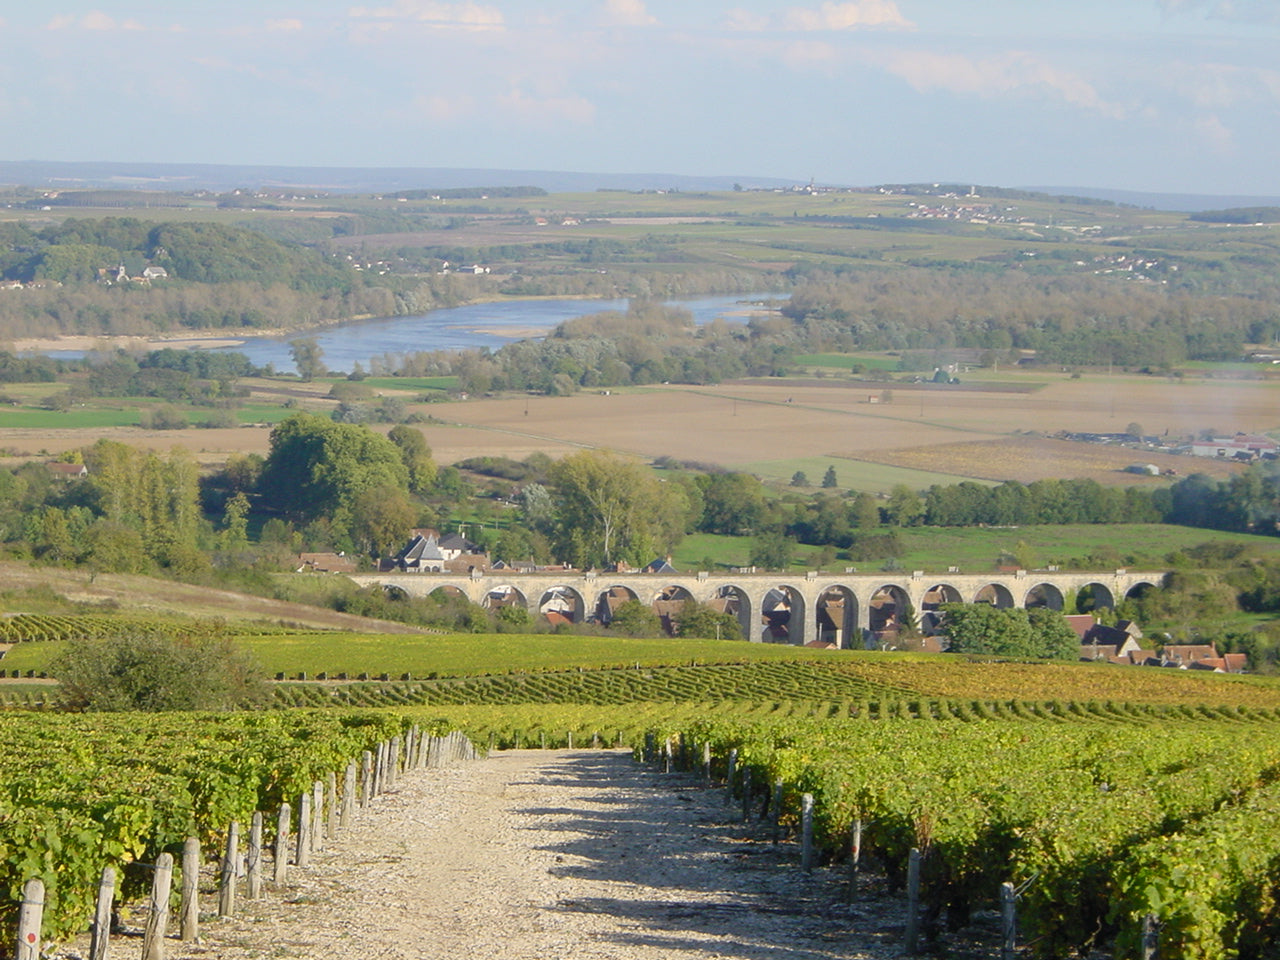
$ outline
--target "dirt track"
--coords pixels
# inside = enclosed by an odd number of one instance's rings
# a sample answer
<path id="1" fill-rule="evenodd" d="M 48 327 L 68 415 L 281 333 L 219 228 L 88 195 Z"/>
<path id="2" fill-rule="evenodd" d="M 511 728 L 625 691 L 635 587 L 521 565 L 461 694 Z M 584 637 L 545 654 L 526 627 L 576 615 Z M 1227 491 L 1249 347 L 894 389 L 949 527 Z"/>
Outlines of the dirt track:
<path id="1" fill-rule="evenodd" d="M 749 836 L 719 790 L 705 789 L 696 778 L 640 768 L 625 751 L 512 751 L 450 769 L 416 771 L 363 813 L 348 835 L 328 845 L 305 874 L 293 869 L 289 889 L 245 906 L 243 918 L 208 922 L 201 945 L 170 944 L 169 956 L 178 960 L 378 957 L 396 960 L 609 958 L 616 960 L 731 958 L 735 960 L 846 960 L 898 956 L 902 917 L 896 909 L 869 901 L 845 907 L 839 871 L 800 872 L 794 843 L 773 844 L 755 826 Z"/>

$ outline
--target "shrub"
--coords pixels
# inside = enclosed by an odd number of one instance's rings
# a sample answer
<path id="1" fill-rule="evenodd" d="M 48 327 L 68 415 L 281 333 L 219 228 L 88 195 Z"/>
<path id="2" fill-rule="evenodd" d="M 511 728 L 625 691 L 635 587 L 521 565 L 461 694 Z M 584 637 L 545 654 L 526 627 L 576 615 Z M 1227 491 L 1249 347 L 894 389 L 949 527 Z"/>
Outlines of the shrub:
<path id="1" fill-rule="evenodd" d="M 207 629 L 180 636 L 145 635 L 137 634 L 105 640 L 87 640 L 72 643 L 52 666 L 52 673 L 59 679 L 64 698 L 70 708 L 93 711 L 229 710 L 252 703 L 264 696 L 261 669 L 226 637 Z"/>

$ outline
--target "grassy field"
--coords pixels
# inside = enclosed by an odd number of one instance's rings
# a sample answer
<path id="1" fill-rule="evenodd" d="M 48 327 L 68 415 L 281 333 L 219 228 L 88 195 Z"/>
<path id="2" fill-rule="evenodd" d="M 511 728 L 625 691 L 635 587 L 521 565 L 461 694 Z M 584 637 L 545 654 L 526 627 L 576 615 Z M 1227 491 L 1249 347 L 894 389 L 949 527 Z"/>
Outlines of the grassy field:
<path id="1" fill-rule="evenodd" d="M 699 533 L 685 536 L 673 552 L 673 565 L 681 571 L 708 569 L 704 562 L 707 558 L 715 562 L 712 568 L 744 566 L 749 563 L 752 538 Z"/>
<path id="2" fill-rule="evenodd" d="M 809 481 L 809 488 L 798 488 L 800 492 L 810 492 L 819 485 L 828 467 L 835 468 L 837 483 L 836 490 L 876 493 L 889 493 L 895 486 L 905 485 L 917 491 L 935 484 L 948 485 L 975 478 L 965 473 L 945 473 L 833 456 L 793 458 L 775 461 L 753 461 L 739 465 L 738 469 L 758 476 L 767 482 L 788 486 L 796 471 L 803 471 Z M 979 481 L 993 485 L 994 481 Z"/>
<path id="3" fill-rule="evenodd" d="M 900 561 L 905 569 L 945 570 L 949 565 L 958 565 L 965 570 L 992 570 L 999 553 L 1019 551 L 1020 545 L 1026 545 L 1024 553 L 1037 561 L 1034 566 L 1055 565 L 1066 567 L 1098 568 L 1110 565 L 1138 568 L 1164 568 L 1169 554 L 1211 541 L 1240 544 L 1257 551 L 1274 551 L 1280 543 L 1273 537 L 1229 533 L 1159 524 L 1081 525 L 996 528 L 907 528 L 899 531 L 907 551 Z"/>
<path id="4" fill-rule="evenodd" d="M 362 382 L 375 390 L 444 391 L 456 388 L 458 378 L 454 376 L 440 376 L 436 377 L 366 377 Z"/>
<path id="5" fill-rule="evenodd" d="M 400 676 L 407 673 L 417 677 L 461 677 L 500 673 L 612 668 L 674 664 L 820 659 L 827 652 L 795 647 L 730 641 L 559 636 L 550 634 L 448 635 L 402 635 L 301 631 L 237 637 L 236 642 L 252 653 L 268 674 L 338 673 Z M 64 649 L 64 641 L 17 643 L 1 661 L 7 670 L 43 672 Z"/>
<path id="6" fill-rule="evenodd" d="M 823 354 L 807 354 L 794 356 L 794 362 L 799 365 L 848 371 L 858 368 L 870 370 L 897 371 L 901 368 L 901 361 L 899 357 L 880 354 L 846 354 L 827 353 Z"/>
<path id="7" fill-rule="evenodd" d="M 954 565 L 966 572 L 990 571 L 997 567 L 997 558 L 1005 554 L 1029 558 L 1031 567 L 1054 565 L 1067 569 L 1102 569 L 1122 566 L 1137 569 L 1166 569 L 1169 556 L 1209 542 L 1239 544 L 1254 555 L 1275 551 L 1280 544 L 1274 537 L 1214 531 L 1160 524 L 1083 524 L 1010 527 L 909 527 L 896 530 L 905 551 L 901 557 L 880 559 L 855 564 L 865 571 L 877 569 L 890 559 L 900 569 L 942 573 Z M 714 569 L 748 565 L 752 543 L 751 537 L 730 537 L 711 534 L 687 535 L 673 552 L 673 565 L 680 571 L 706 570 L 705 559 L 714 561 Z M 802 545 L 796 548 L 795 570 L 812 568 L 809 558 L 818 548 Z M 840 569 L 853 563 L 837 558 L 834 566 Z"/>

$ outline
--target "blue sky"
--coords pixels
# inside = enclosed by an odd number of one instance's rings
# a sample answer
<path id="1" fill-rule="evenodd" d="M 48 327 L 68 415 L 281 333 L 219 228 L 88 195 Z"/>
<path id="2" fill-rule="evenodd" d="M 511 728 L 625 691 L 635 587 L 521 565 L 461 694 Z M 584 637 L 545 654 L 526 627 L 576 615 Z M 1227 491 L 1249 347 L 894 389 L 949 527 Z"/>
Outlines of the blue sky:
<path id="1" fill-rule="evenodd" d="M 1081 186 L 1172 192 L 1280 195 L 1280 0 L 797 0 L 788 4 L 756 0 L 462 0 L 291 0 L 43 0 L 0 0 L 0 159 L 503 168 L 779 177 L 858 185 L 946 179 L 979 184 Z"/>

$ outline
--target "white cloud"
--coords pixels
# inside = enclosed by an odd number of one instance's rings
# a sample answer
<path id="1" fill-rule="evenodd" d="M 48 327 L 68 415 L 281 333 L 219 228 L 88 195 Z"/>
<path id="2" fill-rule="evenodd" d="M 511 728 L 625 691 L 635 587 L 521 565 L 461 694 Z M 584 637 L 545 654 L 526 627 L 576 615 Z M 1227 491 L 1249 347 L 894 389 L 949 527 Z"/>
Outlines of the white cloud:
<path id="1" fill-rule="evenodd" d="M 1202 14 L 1206 19 L 1252 23 L 1273 23 L 1280 22 L 1280 13 L 1274 0 L 1159 0 L 1159 5 L 1168 15 L 1191 14 Z"/>
<path id="2" fill-rule="evenodd" d="M 595 105 L 590 101 L 577 95 L 559 96 L 532 96 L 519 87 L 513 87 L 509 93 L 498 97 L 499 105 L 513 113 L 522 121 L 535 124 L 553 120 L 566 120 L 577 123 L 589 123 L 594 120 L 596 113 Z"/>
<path id="3" fill-rule="evenodd" d="M 292 18 L 285 18 L 281 19 L 268 20 L 265 26 L 268 31 L 277 32 L 294 32 L 303 30 L 303 24 L 300 19 Z"/>
<path id="4" fill-rule="evenodd" d="M 755 12 L 739 8 L 734 8 L 727 13 L 725 25 L 727 29 L 738 31 L 755 32 L 762 32 L 769 29 L 771 22 L 769 17 Z"/>
<path id="5" fill-rule="evenodd" d="M 375 7 L 354 7 L 349 10 L 349 17 L 358 20 L 369 20 L 387 25 L 396 22 L 408 22 L 434 27 L 461 28 L 471 30 L 498 30 L 504 27 L 504 15 L 495 7 L 481 5 L 468 0 L 462 3 L 445 3 L 434 0 L 398 0 L 394 5 Z"/>
<path id="6" fill-rule="evenodd" d="M 892 0 L 852 0 L 852 2 L 823 2 L 818 9 L 794 8 L 786 13 L 783 22 L 785 29 L 804 31 L 835 31 L 877 27 L 910 28 L 915 26 L 904 17 Z"/>
<path id="7" fill-rule="evenodd" d="M 1217 153 L 1222 154 L 1231 154 L 1235 152 L 1235 140 L 1232 132 L 1217 115 L 1209 115 L 1195 119 L 1193 127 L 1197 138 Z"/>
<path id="8" fill-rule="evenodd" d="M 85 15 L 81 20 L 79 25 L 84 29 L 96 31 L 110 31 L 116 29 L 117 25 L 111 17 L 100 11 L 94 10 Z"/>
<path id="9" fill-rule="evenodd" d="M 879 28 L 884 29 L 914 29 L 915 24 L 903 16 L 894 0 L 845 0 L 838 2 L 827 0 L 817 7 L 795 7 L 776 17 L 760 14 L 741 8 L 733 8 L 726 14 L 725 27 L 730 30 L 752 32 L 832 32 Z"/>
<path id="10" fill-rule="evenodd" d="M 900 77 L 921 93 L 940 88 L 957 93 L 991 97 L 1024 92 L 1046 93 L 1073 105 L 1115 119 L 1122 119 L 1127 112 L 1119 105 L 1104 101 L 1092 84 L 1080 76 L 1059 69 L 1031 55 L 1015 52 L 978 60 L 955 54 L 941 54 L 924 51 L 903 51 L 891 55 L 886 65 L 889 72 Z"/>
<path id="11" fill-rule="evenodd" d="M 147 28 L 138 20 L 130 19 L 119 22 L 100 10 L 93 10 L 79 18 L 69 15 L 58 15 L 51 19 L 45 27 L 49 30 L 62 30 L 74 27 L 95 32 L 107 32 L 119 30 L 134 31 L 142 31 Z"/>
<path id="12" fill-rule="evenodd" d="M 605 18 L 608 23 L 623 26 L 648 26 L 657 24 L 659 20 L 648 12 L 644 0 L 606 0 L 605 7 Z"/>
<path id="13" fill-rule="evenodd" d="M 1235 64 L 1181 62 L 1168 65 L 1161 75 L 1162 85 L 1198 111 L 1214 112 L 1232 109 L 1258 109 L 1273 111 L 1280 105 L 1280 70 L 1241 66 Z"/>

